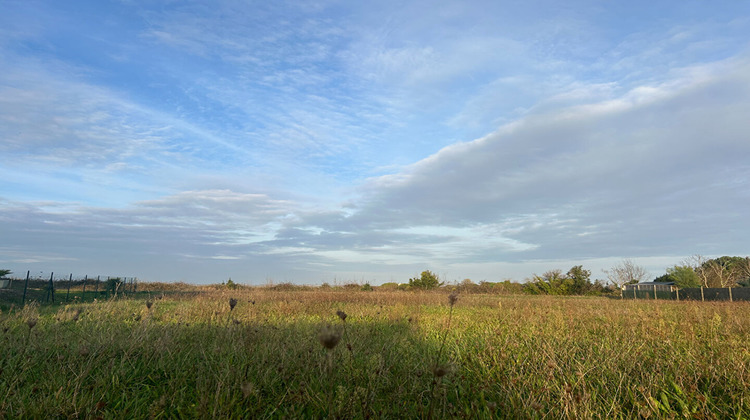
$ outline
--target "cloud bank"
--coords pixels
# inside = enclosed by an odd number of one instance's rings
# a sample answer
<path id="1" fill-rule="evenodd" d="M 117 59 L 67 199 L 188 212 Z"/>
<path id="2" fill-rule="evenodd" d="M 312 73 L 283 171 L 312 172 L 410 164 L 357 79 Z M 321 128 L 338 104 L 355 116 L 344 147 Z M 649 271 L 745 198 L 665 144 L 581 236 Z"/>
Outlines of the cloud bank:
<path id="1" fill-rule="evenodd" d="M 425 3 L 363 5 L 325 2 L 308 5 L 281 3 L 249 6 L 235 1 L 162 3 L 144 7 L 126 3 L 74 10 L 58 2 L 14 2 L 0 20 L 0 105 L 0 265 L 21 274 L 27 270 L 137 276 L 147 280 L 218 282 L 230 277 L 242 282 L 404 281 L 427 267 L 449 280 L 521 280 L 535 272 L 583 264 L 597 275 L 623 258 L 633 258 L 657 275 L 690 254 L 749 255 L 745 209 L 750 208 L 750 144 L 745 121 L 750 113 L 749 9 L 739 4 L 719 10 L 696 2 L 668 8 L 651 4 L 607 5 L 581 0 L 572 4 L 467 2 L 461 5 Z"/>

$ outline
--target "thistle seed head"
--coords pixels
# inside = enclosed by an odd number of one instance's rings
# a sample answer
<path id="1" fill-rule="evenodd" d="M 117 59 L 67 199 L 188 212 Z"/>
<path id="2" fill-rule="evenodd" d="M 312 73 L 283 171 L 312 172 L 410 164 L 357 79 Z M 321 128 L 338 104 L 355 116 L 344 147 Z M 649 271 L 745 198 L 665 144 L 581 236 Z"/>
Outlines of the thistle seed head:
<path id="1" fill-rule="evenodd" d="M 318 336 L 320 342 L 326 349 L 331 350 L 335 348 L 339 342 L 341 338 L 341 333 L 327 325 L 327 326 L 321 329 Z"/>
<path id="2" fill-rule="evenodd" d="M 148 300 L 145 302 L 147 309 L 149 309 L 150 310 L 153 304 L 154 303 L 150 300 Z"/>
<path id="3" fill-rule="evenodd" d="M 26 323 L 29 329 L 33 329 L 37 324 L 38 320 L 35 318 L 29 318 Z"/>
<path id="4" fill-rule="evenodd" d="M 451 293 L 448 297 L 449 303 L 451 307 L 455 304 L 458 298 L 458 292 L 455 290 L 451 292 Z"/>
<path id="5" fill-rule="evenodd" d="M 433 368 L 433 374 L 436 378 L 440 378 L 446 375 L 446 374 L 450 373 L 451 369 L 451 365 L 441 365 L 443 366 L 438 365 Z"/>
<path id="6" fill-rule="evenodd" d="M 343 311 L 338 309 L 336 313 L 340 319 L 345 322 L 346 318 L 347 318 L 347 314 Z"/>
<path id="7" fill-rule="evenodd" d="M 237 304 L 237 300 L 233 298 L 230 298 L 229 301 L 230 311 L 232 311 L 236 305 Z"/>
<path id="8" fill-rule="evenodd" d="M 256 392 L 256 388 L 253 384 L 249 382 L 246 382 L 241 385 L 241 389 L 244 397 L 247 398 Z"/>

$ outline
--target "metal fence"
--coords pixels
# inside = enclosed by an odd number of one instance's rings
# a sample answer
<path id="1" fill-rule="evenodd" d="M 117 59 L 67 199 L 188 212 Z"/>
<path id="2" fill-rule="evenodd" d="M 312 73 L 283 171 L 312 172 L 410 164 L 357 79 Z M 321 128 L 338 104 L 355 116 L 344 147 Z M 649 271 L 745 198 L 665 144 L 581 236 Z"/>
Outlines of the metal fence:
<path id="1" fill-rule="evenodd" d="M 3 282 L 0 292 L 0 302 L 24 305 L 28 301 L 36 301 L 40 303 L 56 303 L 76 301 L 80 302 L 125 295 L 137 292 L 138 282 L 136 277 L 102 276 L 87 276 L 74 278 L 72 274 L 55 277 L 54 271 L 48 275 L 40 274 L 32 277 L 29 271 L 24 278 L 9 278 L 7 282 Z"/>
<path id="2" fill-rule="evenodd" d="M 623 290 L 623 298 L 630 299 L 637 299 L 697 301 L 750 301 L 750 288 L 746 287 L 728 288 L 680 288 L 673 287 L 669 290 L 665 287 L 657 285 L 656 287 L 633 288 L 628 290 Z"/>

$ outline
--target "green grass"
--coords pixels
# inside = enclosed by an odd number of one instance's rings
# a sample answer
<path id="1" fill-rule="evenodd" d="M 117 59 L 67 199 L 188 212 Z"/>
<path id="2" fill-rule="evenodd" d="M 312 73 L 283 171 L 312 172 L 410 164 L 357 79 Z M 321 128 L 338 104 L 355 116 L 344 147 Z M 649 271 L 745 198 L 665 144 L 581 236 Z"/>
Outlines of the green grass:
<path id="1" fill-rule="evenodd" d="M 624 301 L 601 298 L 502 297 L 486 295 L 462 295 L 454 308 L 450 329 L 445 336 L 449 310 L 447 294 L 435 293 L 305 291 L 279 292 L 259 290 L 205 293 L 196 297 L 166 296 L 148 310 L 143 300 L 123 300 L 5 310 L 1 315 L 3 359 L 0 363 L 0 418 L 129 418 L 268 418 L 287 417 L 394 418 L 455 417 L 484 418 L 673 418 L 750 418 L 750 303 L 652 302 Z M 335 311 L 346 312 L 346 331 L 337 347 L 329 351 L 317 340 L 320 329 L 327 324 L 341 334 L 345 326 Z M 449 373 L 437 379 L 432 372 L 436 363 L 449 366 Z M 440 361 L 435 361 L 443 338 L 447 336 Z M 228 303 L 230 296 L 240 301 L 232 312 Z M 39 319 L 31 329 L 29 319 Z M 75 321 L 76 309 L 84 309 Z"/>

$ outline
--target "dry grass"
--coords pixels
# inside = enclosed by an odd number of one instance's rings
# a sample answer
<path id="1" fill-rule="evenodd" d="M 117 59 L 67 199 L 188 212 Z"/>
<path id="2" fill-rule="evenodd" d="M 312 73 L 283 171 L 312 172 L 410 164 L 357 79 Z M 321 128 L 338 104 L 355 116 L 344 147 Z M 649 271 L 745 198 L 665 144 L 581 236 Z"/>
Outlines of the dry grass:
<path id="1" fill-rule="evenodd" d="M 55 417 L 219 417 L 223 418 L 316 417 L 368 418 L 372 417 L 569 418 L 747 418 L 750 414 L 750 349 L 750 303 L 627 302 L 602 298 L 502 297 L 486 295 L 462 295 L 451 310 L 447 293 L 431 293 L 271 290 L 262 288 L 237 291 L 211 290 L 195 295 L 154 296 L 148 308 L 144 300 L 109 301 L 65 307 L 27 307 L 4 312 L 0 318 L 4 356 L 0 364 L 0 418 Z"/>

